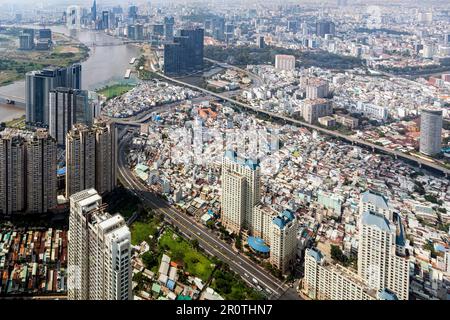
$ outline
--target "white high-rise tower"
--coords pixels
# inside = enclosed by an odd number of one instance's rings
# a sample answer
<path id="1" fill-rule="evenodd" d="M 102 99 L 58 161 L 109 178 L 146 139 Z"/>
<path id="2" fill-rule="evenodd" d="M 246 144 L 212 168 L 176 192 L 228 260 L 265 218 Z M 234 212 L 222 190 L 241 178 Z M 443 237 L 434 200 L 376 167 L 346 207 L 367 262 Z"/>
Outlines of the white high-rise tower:
<path id="1" fill-rule="evenodd" d="M 131 237 L 130 232 L 123 217 L 118 214 L 112 216 L 103 210 L 102 199 L 95 189 L 89 189 L 73 194 L 70 198 L 70 210 L 68 242 L 68 298 L 72 300 L 127 300 L 132 298 L 131 285 L 132 274 L 131 269 Z"/>

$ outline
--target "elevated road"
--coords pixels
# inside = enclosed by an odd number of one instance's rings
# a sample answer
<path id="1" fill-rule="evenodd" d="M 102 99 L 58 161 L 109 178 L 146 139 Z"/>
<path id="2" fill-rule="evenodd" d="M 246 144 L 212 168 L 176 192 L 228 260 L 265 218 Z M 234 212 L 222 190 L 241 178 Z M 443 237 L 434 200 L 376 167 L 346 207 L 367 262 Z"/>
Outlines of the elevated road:
<path id="1" fill-rule="evenodd" d="M 148 189 L 148 187 L 135 177 L 126 164 L 124 147 L 129 143 L 131 138 L 129 134 L 122 131 L 118 134 L 121 137 L 119 145 L 118 169 L 121 180 L 125 187 L 141 199 L 151 208 L 157 212 L 162 213 L 168 222 L 178 227 L 182 235 L 189 239 L 197 239 L 201 248 L 202 248 L 209 254 L 228 264 L 231 270 L 240 275 L 244 281 L 250 285 L 254 286 L 253 279 L 255 279 L 258 283 L 270 297 L 272 299 L 278 299 L 283 296 L 292 299 L 300 299 L 295 290 L 287 286 L 279 280 L 270 275 L 268 271 L 257 265 L 245 256 L 240 255 L 232 246 L 220 240 L 216 233 L 202 225 L 186 214 L 180 212 Z"/>
<path id="2" fill-rule="evenodd" d="M 261 109 L 232 99 L 222 94 L 215 93 L 206 89 L 184 82 L 172 78 L 158 72 L 157 74 L 161 77 L 169 81 L 210 95 L 231 103 L 246 110 L 251 111 L 257 114 L 265 115 L 271 119 L 278 120 L 286 123 L 311 129 L 327 135 L 335 137 L 352 144 L 368 148 L 374 152 L 378 152 L 394 156 L 394 157 L 403 159 L 417 163 L 420 167 L 424 166 L 435 170 L 443 174 L 447 177 L 449 176 L 450 170 L 436 163 L 394 150 L 369 142 L 334 131 L 330 130 L 311 124 L 288 117 L 272 112 Z"/>

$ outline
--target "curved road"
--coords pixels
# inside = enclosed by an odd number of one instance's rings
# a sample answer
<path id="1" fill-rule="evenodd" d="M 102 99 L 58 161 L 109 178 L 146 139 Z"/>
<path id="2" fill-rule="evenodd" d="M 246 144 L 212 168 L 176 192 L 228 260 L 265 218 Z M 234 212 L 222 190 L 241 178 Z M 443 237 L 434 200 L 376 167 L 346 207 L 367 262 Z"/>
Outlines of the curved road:
<path id="1" fill-rule="evenodd" d="M 148 190 L 147 186 L 135 177 L 126 164 L 125 153 L 124 147 L 132 138 L 127 134 L 122 133 L 118 135 L 121 137 L 118 150 L 119 154 L 118 161 L 118 171 L 124 186 L 150 206 L 154 210 L 163 214 L 170 223 L 178 227 L 182 234 L 189 239 L 197 239 L 200 246 L 208 253 L 227 263 L 233 271 L 239 274 L 243 279 L 247 283 L 254 286 L 252 278 L 256 279 L 267 295 L 270 291 L 270 299 L 279 299 L 280 297 L 292 299 L 301 299 L 295 291 L 277 279 L 270 275 L 268 271 L 257 265 L 245 256 L 239 255 L 237 251 L 230 245 L 218 239 L 217 235 L 209 229 L 198 223 L 191 217 L 174 209 L 167 202 Z"/>

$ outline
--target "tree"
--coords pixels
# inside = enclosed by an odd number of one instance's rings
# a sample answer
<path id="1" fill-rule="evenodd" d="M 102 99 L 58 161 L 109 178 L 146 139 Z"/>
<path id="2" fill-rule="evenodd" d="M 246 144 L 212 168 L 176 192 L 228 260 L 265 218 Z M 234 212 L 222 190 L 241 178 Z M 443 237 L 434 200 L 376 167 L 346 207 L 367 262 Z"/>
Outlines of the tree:
<path id="1" fill-rule="evenodd" d="M 147 269 L 150 269 L 158 264 L 157 258 L 156 257 L 152 252 L 148 251 L 149 252 L 144 253 L 142 257 L 142 259 Z"/>
<path id="2" fill-rule="evenodd" d="M 191 244 L 194 249 L 198 249 L 199 247 L 199 243 L 198 239 L 192 239 L 191 242 Z"/>

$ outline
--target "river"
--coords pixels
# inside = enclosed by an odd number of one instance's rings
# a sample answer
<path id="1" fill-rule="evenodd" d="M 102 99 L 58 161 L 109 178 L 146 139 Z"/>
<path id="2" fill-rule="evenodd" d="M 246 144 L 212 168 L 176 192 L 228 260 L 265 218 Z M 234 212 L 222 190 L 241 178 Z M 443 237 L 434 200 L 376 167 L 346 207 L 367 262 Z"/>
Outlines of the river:
<path id="1" fill-rule="evenodd" d="M 88 46 L 90 50 L 88 59 L 82 63 L 82 89 L 93 90 L 118 81 L 122 82 L 126 81 L 124 78 L 125 71 L 130 68 L 130 58 L 139 56 L 139 48 L 132 45 L 126 45 L 120 40 L 100 32 L 88 30 L 82 30 L 71 35 L 76 39 Z M 24 98 L 25 94 L 25 81 L 22 80 L 6 86 L 0 87 L 0 95 L 7 96 L 21 97 Z M 14 106 L 9 106 L 0 104 L 0 122 L 10 120 L 14 118 L 19 117 L 25 113 L 25 109 Z M 64 26 L 51 26 L 52 32 L 61 33 L 70 36 L 70 31 Z M 113 46 L 102 46 L 106 44 L 118 44 Z M 22 26 L 26 27 L 39 28 L 36 26 Z M 97 46 L 92 46 L 94 42 Z"/>

